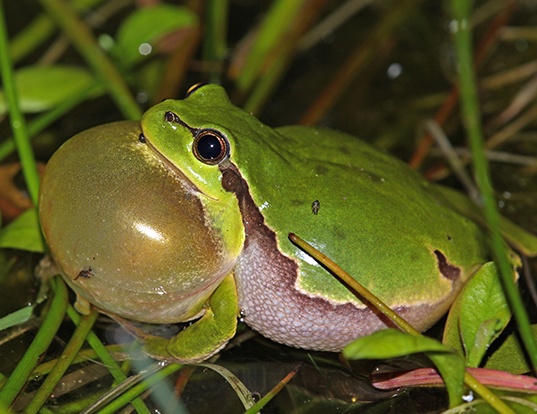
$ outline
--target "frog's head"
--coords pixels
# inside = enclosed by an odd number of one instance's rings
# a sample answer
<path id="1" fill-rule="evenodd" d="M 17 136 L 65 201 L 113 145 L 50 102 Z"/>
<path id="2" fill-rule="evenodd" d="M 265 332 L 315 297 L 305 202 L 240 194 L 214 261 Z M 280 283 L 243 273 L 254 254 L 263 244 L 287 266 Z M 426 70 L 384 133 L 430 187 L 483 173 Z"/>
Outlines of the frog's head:
<path id="1" fill-rule="evenodd" d="M 227 251 L 235 257 L 240 253 L 245 237 L 241 214 L 238 204 L 237 198 L 225 183 L 225 172 L 234 171 L 231 175 L 241 175 L 235 167 L 238 157 L 238 143 L 241 138 L 257 135 L 261 123 L 256 118 L 233 105 L 222 87 L 214 84 L 203 84 L 192 87 L 184 100 L 166 100 L 148 110 L 142 117 L 140 139 L 148 148 L 172 173 L 178 177 L 188 190 L 191 196 L 199 200 L 203 207 L 208 225 L 221 236 Z M 241 186 L 242 180 L 232 180 L 237 185 Z"/>
<path id="2" fill-rule="evenodd" d="M 40 188 L 40 218 L 47 243 L 66 280 L 77 293 L 104 311 L 137 320 L 155 323 L 169 323 L 189 320 L 199 314 L 207 299 L 233 267 L 242 247 L 244 236 L 236 200 L 222 192 L 209 191 L 209 186 L 194 188 L 192 179 L 187 179 L 173 154 L 160 154 L 140 140 L 141 126 L 133 121 L 105 125 L 85 131 L 65 143 L 50 160 Z M 152 110 L 144 117 L 145 135 L 154 136 L 146 130 L 157 131 L 163 126 L 168 138 L 174 127 L 160 118 L 157 125 L 148 125 L 158 112 Z M 177 130 L 187 137 L 187 131 L 174 124 Z M 184 152 L 176 147 L 177 154 Z"/>
<path id="3" fill-rule="evenodd" d="M 166 100 L 148 110 L 143 116 L 141 123 L 143 133 L 142 138 L 154 152 L 187 180 L 194 192 L 199 192 L 201 197 L 220 200 L 233 198 L 232 194 L 224 189 L 221 182 L 223 171 L 231 167 L 233 162 L 236 166 L 240 152 L 238 147 L 239 143 L 258 135 L 263 126 L 256 118 L 233 105 L 222 87 L 214 84 L 205 84 L 192 87 L 184 100 Z M 237 209 L 233 214 L 239 214 Z"/>

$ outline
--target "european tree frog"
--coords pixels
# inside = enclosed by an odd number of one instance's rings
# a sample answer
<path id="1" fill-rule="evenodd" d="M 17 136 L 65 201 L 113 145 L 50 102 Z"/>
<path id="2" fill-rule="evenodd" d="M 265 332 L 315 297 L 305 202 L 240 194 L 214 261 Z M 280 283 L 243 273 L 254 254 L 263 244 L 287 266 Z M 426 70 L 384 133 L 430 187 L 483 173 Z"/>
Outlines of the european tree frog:
<path id="1" fill-rule="evenodd" d="M 41 186 L 40 215 L 47 242 L 68 283 L 78 295 L 109 314 L 147 323 L 195 322 L 171 340 L 149 336 L 141 337 L 149 353 L 160 358 L 185 362 L 205 359 L 223 347 L 235 332 L 238 317 L 266 337 L 291 346 L 315 350 L 338 351 L 355 338 L 385 327 L 390 322 L 384 320 L 287 239 L 291 230 L 326 254 L 420 330 L 426 330 L 444 314 L 467 279 L 489 259 L 482 230 L 472 221 L 456 213 L 438 189 L 400 161 L 351 136 L 334 131 L 294 126 L 273 129 L 231 104 L 222 87 L 208 84 L 192 90 L 185 100 L 167 100 L 146 111 L 140 124 L 131 122 L 109 124 L 83 132 L 66 143 L 51 159 Z"/>

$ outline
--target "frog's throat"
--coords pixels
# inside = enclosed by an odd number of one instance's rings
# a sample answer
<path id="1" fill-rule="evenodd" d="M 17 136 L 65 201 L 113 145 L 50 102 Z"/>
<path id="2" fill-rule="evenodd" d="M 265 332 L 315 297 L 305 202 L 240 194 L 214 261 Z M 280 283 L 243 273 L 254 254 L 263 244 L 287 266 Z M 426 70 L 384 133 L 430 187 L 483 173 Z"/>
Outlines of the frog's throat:
<path id="1" fill-rule="evenodd" d="M 244 320 L 251 327 L 270 339 L 291 346 L 308 349 L 338 352 L 353 339 L 384 328 L 396 326 L 388 318 L 380 314 L 371 306 L 364 302 L 365 307 L 357 307 L 355 303 L 334 303 L 322 297 L 309 295 L 297 289 L 296 284 L 300 269 L 299 263 L 283 253 L 279 247 L 276 234 L 266 223 L 263 215 L 257 207 L 250 193 L 248 185 L 235 165 L 230 162 L 219 166 L 222 173 L 222 183 L 224 188 L 236 195 L 240 209 L 245 230 L 245 244 L 235 272 L 240 307 L 244 312 Z M 449 264 L 442 253 L 438 252 L 437 258 L 441 272 L 452 284 L 451 292 L 436 303 L 413 306 L 398 306 L 394 310 L 422 331 L 430 327 L 448 308 L 461 283 L 456 267 Z"/>

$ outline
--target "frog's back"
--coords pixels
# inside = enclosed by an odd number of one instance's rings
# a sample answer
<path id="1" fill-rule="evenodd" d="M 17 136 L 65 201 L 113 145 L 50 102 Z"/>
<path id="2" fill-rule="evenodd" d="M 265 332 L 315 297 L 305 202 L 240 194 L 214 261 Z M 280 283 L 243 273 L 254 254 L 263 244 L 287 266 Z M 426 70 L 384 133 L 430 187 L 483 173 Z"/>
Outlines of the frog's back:
<path id="1" fill-rule="evenodd" d="M 260 232 L 253 226 L 246 230 L 248 242 L 239 269 L 238 286 L 247 322 L 267 336 L 288 344 L 310 348 L 336 350 L 352 338 L 381 328 L 385 324 L 320 266 L 289 242 L 286 235 L 292 231 L 317 247 L 388 304 L 406 316 L 420 329 L 426 329 L 445 311 L 462 284 L 485 259 L 481 230 L 472 222 L 454 213 L 435 188 L 407 166 L 356 138 L 339 132 L 302 127 L 287 127 L 278 129 L 281 145 L 274 144 L 279 157 L 269 156 L 242 167 L 241 173 L 249 184 L 253 202 L 261 214 L 263 222 L 255 225 L 266 227 L 266 231 Z M 328 337 L 332 341 L 330 345 L 310 345 Z M 301 339 L 289 343 L 290 336 Z"/>
<path id="2" fill-rule="evenodd" d="M 326 245 L 326 251 L 334 253 L 341 263 L 346 263 L 359 274 L 366 270 L 362 264 L 353 264 L 377 249 L 416 257 L 418 251 L 424 251 L 436 260 L 434 250 L 438 250 L 462 269 L 473 269 L 485 260 L 487 253 L 483 246 L 483 233 L 475 223 L 453 211 L 448 202 L 433 184 L 402 162 L 357 138 L 337 131 L 295 126 L 277 129 L 285 138 L 286 145 L 279 151 L 283 155 L 279 166 L 269 169 L 259 162 L 251 172 L 251 179 L 264 189 L 254 196 L 257 206 L 265 206 L 262 212 L 269 226 L 273 224 L 285 232 L 280 231 L 282 245 L 290 245 L 286 242 L 287 232 L 301 233 L 320 246 Z M 387 260 L 382 260 L 367 271 L 378 273 Z M 318 200 L 318 210 L 315 215 L 311 205 Z M 348 260 L 340 256 L 340 252 L 347 257 L 355 256 L 356 260 Z M 412 272 L 407 265 L 409 273 L 419 273 L 419 268 Z M 263 186 L 261 181 L 272 184 Z"/>

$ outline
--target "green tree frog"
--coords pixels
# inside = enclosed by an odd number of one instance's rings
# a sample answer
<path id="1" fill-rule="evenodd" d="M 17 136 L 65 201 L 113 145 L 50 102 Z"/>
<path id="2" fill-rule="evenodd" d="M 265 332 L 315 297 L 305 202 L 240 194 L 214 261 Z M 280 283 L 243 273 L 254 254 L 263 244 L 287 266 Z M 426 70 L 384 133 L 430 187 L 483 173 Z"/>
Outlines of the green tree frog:
<path id="1" fill-rule="evenodd" d="M 112 123 L 83 132 L 65 143 L 50 160 L 42 183 L 39 206 L 41 223 L 52 254 L 67 282 L 79 296 L 79 310 L 86 300 L 107 314 L 136 321 L 159 324 L 195 321 L 171 340 L 139 333 L 148 353 L 159 358 L 186 362 L 206 359 L 224 346 L 235 333 L 238 317 L 267 338 L 287 345 L 314 350 L 339 351 L 353 339 L 392 325 L 333 277 L 328 271 L 290 242 L 287 234 L 292 231 L 323 252 L 420 330 L 426 330 L 445 313 L 466 280 L 489 259 L 483 232 L 475 223 L 454 211 L 439 189 L 398 160 L 349 135 L 334 131 L 298 126 L 270 128 L 250 114 L 231 104 L 222 86 L 206 85 L 192 89 L 184 100 L 166 100 L 148 110 L 139 122 Z"/>

